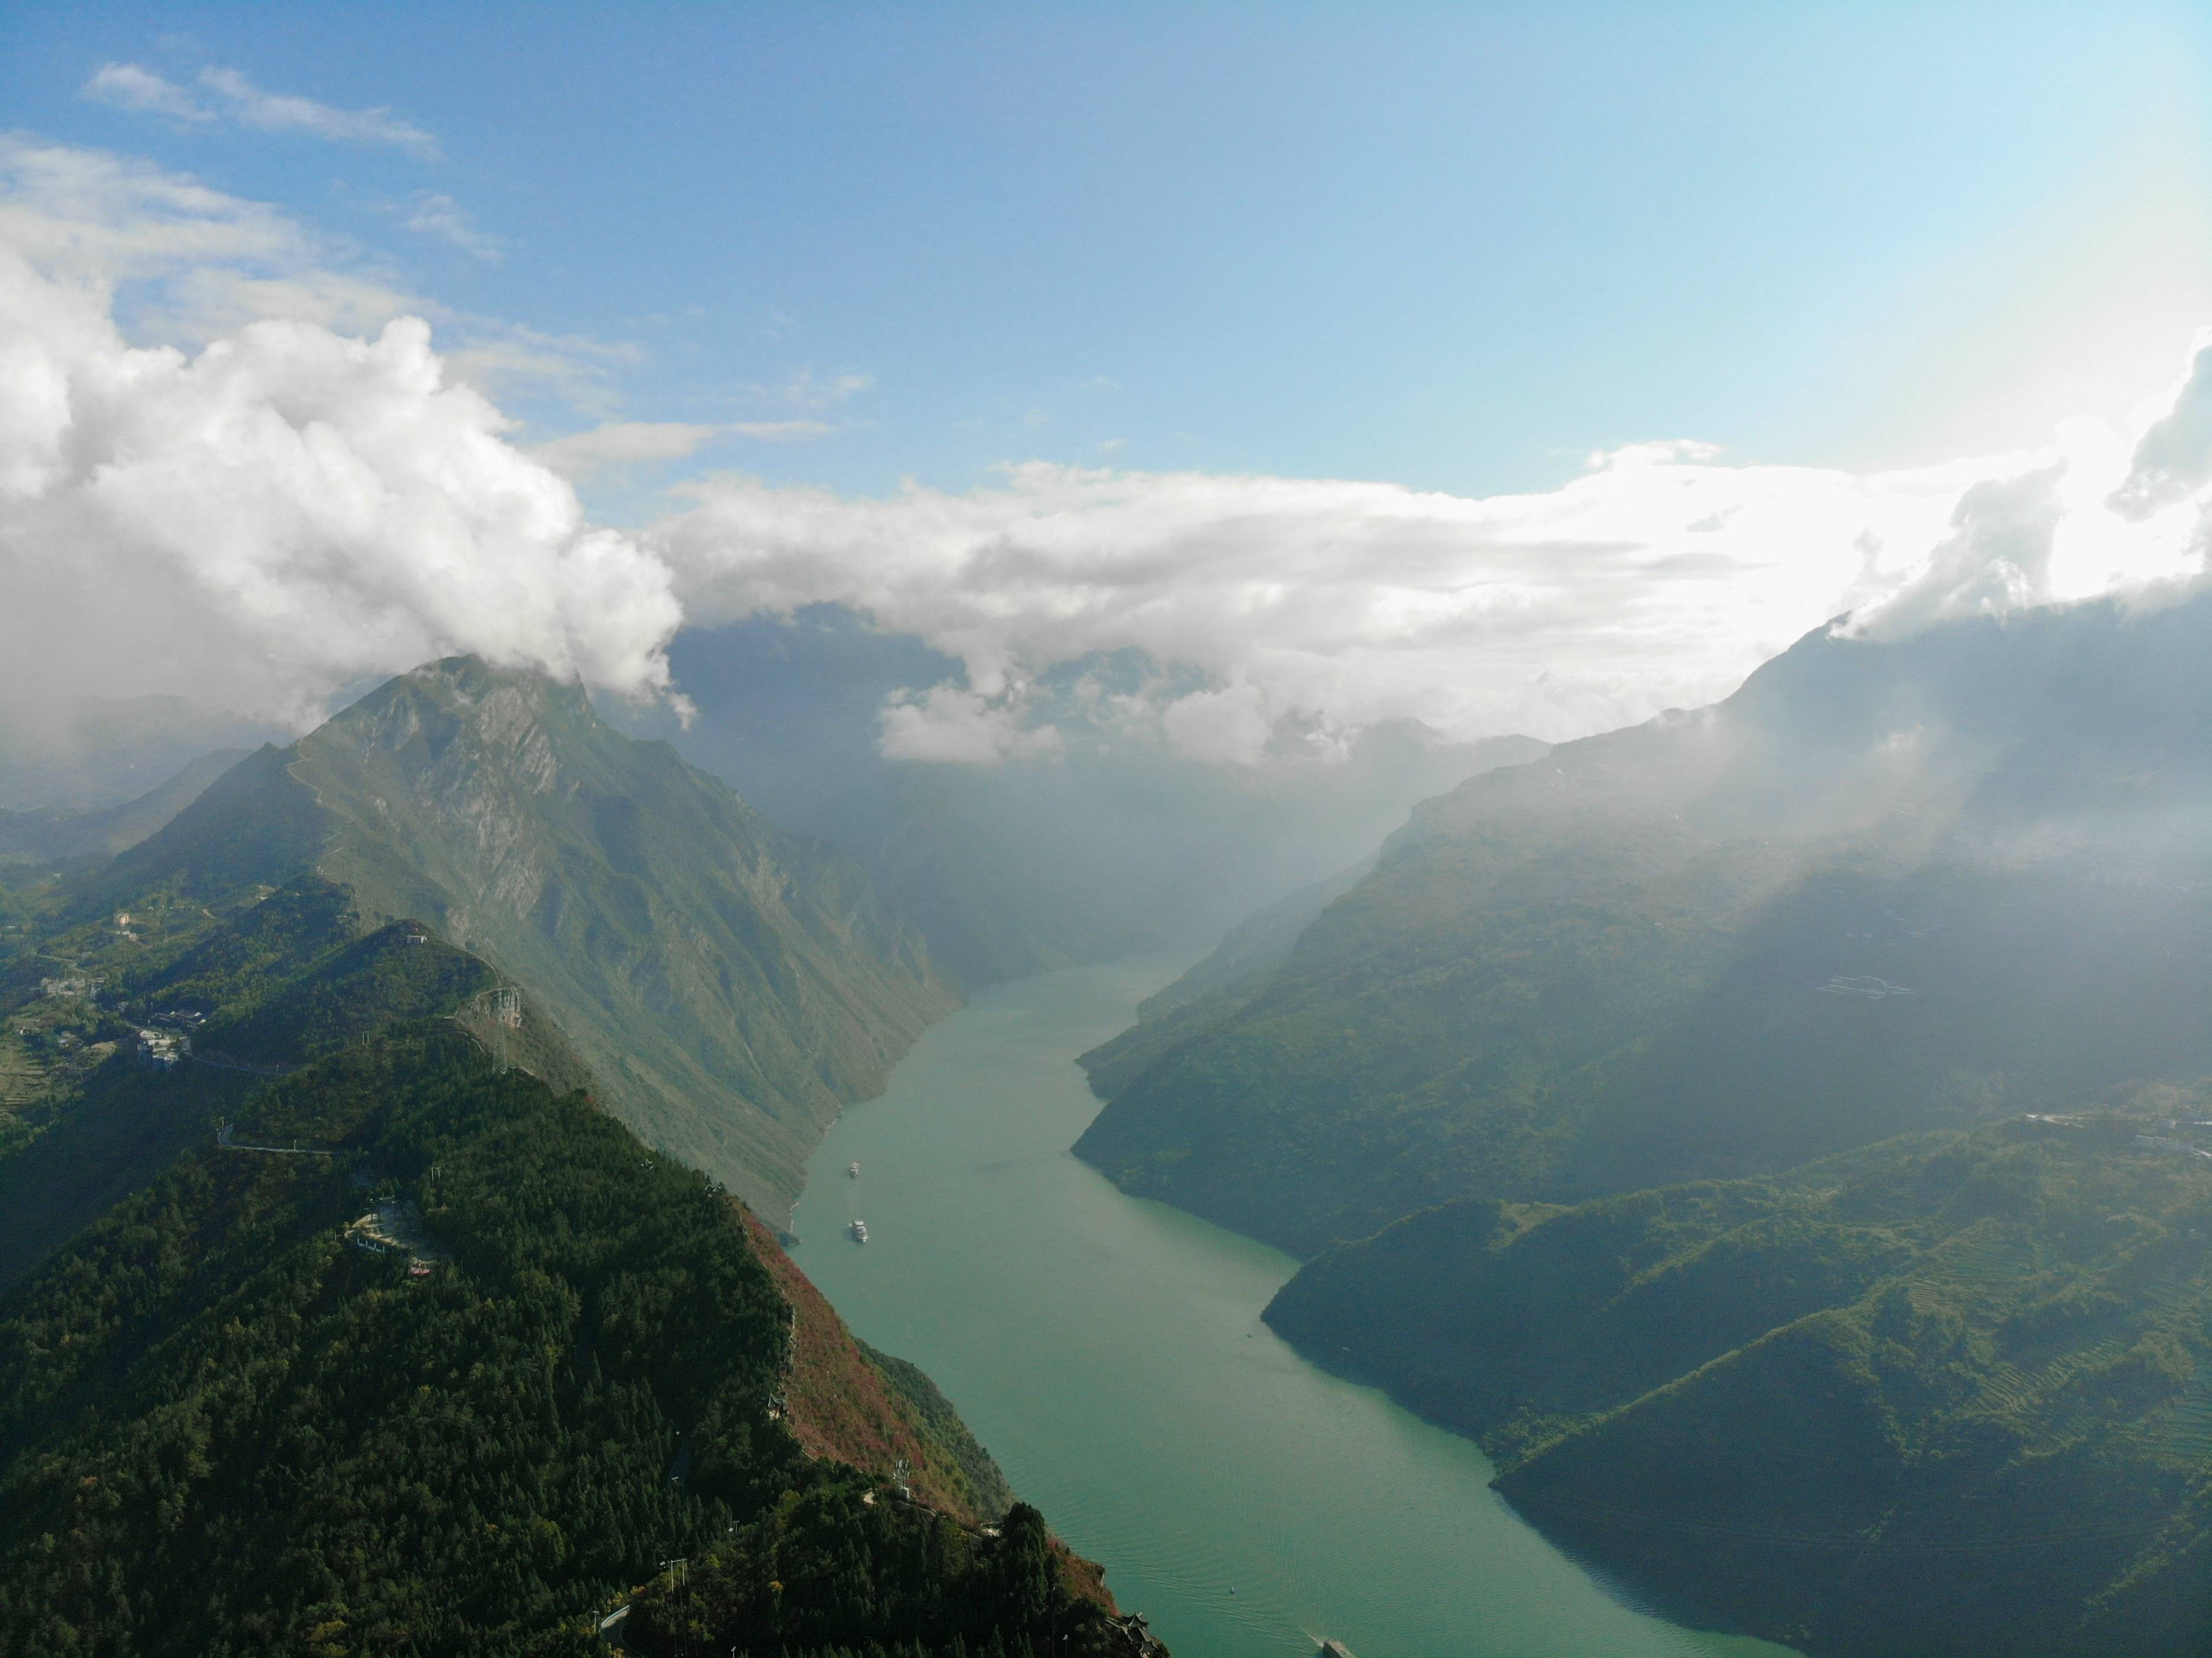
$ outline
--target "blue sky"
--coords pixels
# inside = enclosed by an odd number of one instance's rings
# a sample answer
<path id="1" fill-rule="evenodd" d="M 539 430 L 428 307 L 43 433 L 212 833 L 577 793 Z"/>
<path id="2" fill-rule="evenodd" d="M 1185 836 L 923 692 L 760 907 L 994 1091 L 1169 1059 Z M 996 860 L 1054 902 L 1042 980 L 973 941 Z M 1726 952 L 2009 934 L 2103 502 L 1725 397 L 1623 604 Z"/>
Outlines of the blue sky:
<path id="1" fill-rule="evenodd" d="M 957 489 L 1010 459 L 1384 480 L 1466 493 L 1547 487 L 1621 442 L 1692 437 L 1744 459 L 1880 468 L 2038 442 L 2065 413 L 2116 413 L 2170 374 L 2195 325 L 2212 319 L 2212 198 L 2204 9 L 2110 6 L 1086 7 L 389 6 L 52 6 L 17 2 L 0 27 L 0 100 L 15 128 L 152 160 L 353 240 L 358 259 L 457 310 L 613 347 L 588 395 L 518 385 L 502 400 L 544 438 L 597 418 L 831 428 L 805 441 L 720 438 L 692 461 L 872 493 L 908 477 Z M 127 112 L 82 95 L 106 63 L 133 63 L 190 89 L 210 65 L 344 111 L 380 107 L 434 137 L 437 153 Z M 465 226 L 490 258 L 407 224 Z"/>

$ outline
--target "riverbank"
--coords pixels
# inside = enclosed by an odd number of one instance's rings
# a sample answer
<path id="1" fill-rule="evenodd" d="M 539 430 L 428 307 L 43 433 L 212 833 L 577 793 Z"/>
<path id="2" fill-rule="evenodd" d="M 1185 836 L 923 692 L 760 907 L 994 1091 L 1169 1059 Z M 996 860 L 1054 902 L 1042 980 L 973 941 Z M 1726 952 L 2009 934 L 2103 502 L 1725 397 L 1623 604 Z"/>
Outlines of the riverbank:
<path id="1" fill-rule="evenodd" d="M 1121 1604 L 1146 1613 L 1174 1650 L 1225 1658 L 1310 1652 L 1316 1637 L 1337 1637 L 1366 1658 L 1782 1658 L 1783 1648 L 1680 1629 L 1626 1605 L 1516 1517 L 1488 1486 L 1492 1467 L 1474 1445 L 1297 1357 L 1258 1316 L 1295 1266 L 1290 1258 L 1189 1216 L 1124 1195 L 1067 1151 L 1097 1107 L 1073 1057 L 1127 1024 L 1136 1001 L 1170 979 L 1177 963 L 1072 969 L 988 991 L 927 1032 L 879 1099 L 851 1108 L 812 1157 L 794 1223 L 799 1262 L 864 1340 L 918 1363 L 938 1381 L 1024 1496 L 1042 1506 L 1075 1548 L 1105 1563 Z M 851 1242 L 846 1226 L 866 1219 L 871 1242 Z"/>

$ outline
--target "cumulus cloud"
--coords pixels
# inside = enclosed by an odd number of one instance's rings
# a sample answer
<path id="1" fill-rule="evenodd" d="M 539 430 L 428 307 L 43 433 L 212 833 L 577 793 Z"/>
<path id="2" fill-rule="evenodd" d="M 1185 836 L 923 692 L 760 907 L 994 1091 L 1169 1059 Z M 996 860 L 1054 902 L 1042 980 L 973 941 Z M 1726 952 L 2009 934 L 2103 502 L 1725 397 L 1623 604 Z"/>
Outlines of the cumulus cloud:
<path id="1" fill-rule="evenodd" d="M 1162 712 L 1162 728 L 1171 747 L 1182 756 L 1200 762 L 1252 766 L 1263 758 L 1274 728 L 1262 692 L 1248 683 L 1218 690 L 1192 691 L 1168 703 Z"/>
<path id="2" fill-rule="evenodd" d="M 2212 482 L 2212 341 L 2207 341 L 2195 352 L 2191 371 L 2166 412 L 2148 427 L 2136 446 L 2128 476 L 2112 495 L 2112 505 L 2132 521 L 2142 521 L 2161 508 L 2183 501 Z"/>
<path id="3" fill-rule="evenodd" d="M 427 160 L 438 157 L 439 145 L 433 135 L 380 107 L 349 111 L 297 95 L 267 93 L 235 69 L 210 66 L 198 77 L 203 90 L 212 94 L 212 104 L 140 64 L 111 62 L 95 71 L 82 88 L 84 97 L 124 110 L 201 123 L 224 117 L 240 125 L 264 131 L 301 134 L 330 141 L 384 145 L 397 148 Z"/>
<path id="4" fill-rule="evenodd" d="M 2047 602 L 2052 598 L 2051 568 L 2059 526 L 2065 514 L 2057 489 L 2065 470 L 2063 463 L 2013 477 L 1978 482 L 1964 490 L 1951 514 L 1951 532 L 1933 548 L 1907 582 L 1853 619 L 1858 631 L 1870 637 L 1893 638 L 1914 634 L 1939 623 L 1972 616 L 1990 616 Z"/>
<path id="5" fill-rule="evenodd" d="M 300 234 L 276 216 L 155 170 L 24 145 L 0 146 L 0 696 L 33 702 L 58 684 L 94 683 L 106 695 L 179 690 L 259 715 L 305 720 L 339 689 L 454 650 L 534 665 L 628 695 L 667 693 L 665 645 L 681 619 L 668 568 L 635 537 L 589 525 L 568 483 L 507 440 L 506 417 L 481 392 L 449 378 L 423 319 L 400 316 L 362 338 L 300 317 L 264 317 L 190 348 L 135 343 L 117 319 L 124 285 L 295 249 Z"/>

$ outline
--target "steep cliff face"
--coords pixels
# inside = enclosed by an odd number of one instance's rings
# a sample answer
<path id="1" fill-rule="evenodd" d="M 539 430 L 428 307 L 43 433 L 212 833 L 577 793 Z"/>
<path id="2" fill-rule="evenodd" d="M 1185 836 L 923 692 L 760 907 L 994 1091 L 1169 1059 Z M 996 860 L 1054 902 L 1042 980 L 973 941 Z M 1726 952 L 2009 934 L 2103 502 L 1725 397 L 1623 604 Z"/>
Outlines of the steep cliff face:
<path id="1" fill-rule="evenodd" d="M 868 1348 L 856 1339 L 832 1306 L 790 1258 L 769 1228 L 738 1207 L 752 1252 L 769 1272 L 792 1311 L 781 1406 L 782 1420 L 808 1455 L 834 1459 L 887 1484 L 906 1463 L 905 1480 L 919 1500 L 965 1524 L 996 1521 L 1014 1499 L 1001 1471 L 932 1382 L 917 1367 Z"/>
<path id="2" fill-rule="evenodd" d="M 646 1139 L 729 1184 L 765 1214 L 782 1216 L 801 1185 L 803 1158 L 843 1102 L 878 1092 L 890 1067 L 928 1022 L 957 1004 L 916 936 L 882 908 L 864 875 L 815 842 L 782 833 L 665 745 L 626 738 L 600 721 L 580 688 L 462 658 L 431 664 L 392 681 L 286 750 L 264 750 L 218 783 L 168 827 L 119 859 L 93 901 L 162 884 L 279 883 L 310 866 L 352 891 L 365 919 L 417 916 L 527 987 L 595 1072 L 605 1102 Z"/>

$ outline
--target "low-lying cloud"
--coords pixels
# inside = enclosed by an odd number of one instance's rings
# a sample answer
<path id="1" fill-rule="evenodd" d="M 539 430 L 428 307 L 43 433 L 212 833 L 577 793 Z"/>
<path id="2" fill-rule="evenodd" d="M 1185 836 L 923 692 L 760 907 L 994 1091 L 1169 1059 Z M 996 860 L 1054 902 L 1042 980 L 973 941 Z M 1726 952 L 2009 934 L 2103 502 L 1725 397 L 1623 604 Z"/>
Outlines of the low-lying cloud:
<path id="1" fill-rule="evenodd" d="M 1730 465 L 1700 445 L 1639 445 L 1595 457 L 1580 477 L 1544 493 L 1469 499 L 1371 482 L 1126 472 L 1038 464 L 1011 467 L 999 486 L 956 494 L 914 486 L 869 500 L 726 476 L 683 486 L 690 507 L 659 528 L 690 620 L 706 624 L 833 603 L 923 640 L 965 665 L 962 696 L 905 697 L 885 717 L 885 751 L 923 754 L 926 726 L 943 720 L 947 756 L 1015 753 L 1030 684 L 1050 667 L 1127 648 L 1200 671 L 1206 683 L 1162 690 L 1152 712 L 1169 742 L 1192 759 L 1256 762 L 1287 723 L 1325 732 L 1412 718 L 1457 738 L 1515 730 L 1557 739 L 1715 698 L 1802 633 L 1844 611 L 1891 635 L 1943 619 L 2194 576 L 2204 564 L 2196 496 L 2167 485 L 2157 510 L 2137 506 L 2147 477 L 2194 479 L 2212 455 L 2174 434 L 2212 370 L 2208 352 L 2167 419 L 2144 435 L 2134 466 L 2120 435 L 2084 424 L 2046 450 L 1865 477 L 1818 468 Z"/>

